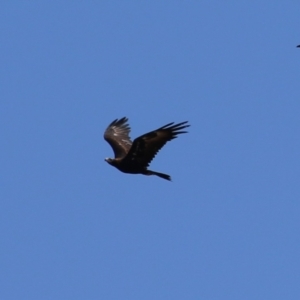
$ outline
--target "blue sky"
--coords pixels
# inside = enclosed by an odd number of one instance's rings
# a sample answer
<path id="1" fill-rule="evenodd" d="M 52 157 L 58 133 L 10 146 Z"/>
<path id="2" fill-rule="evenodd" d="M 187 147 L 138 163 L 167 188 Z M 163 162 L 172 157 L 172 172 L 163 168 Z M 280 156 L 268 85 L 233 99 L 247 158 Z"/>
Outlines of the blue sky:
<path id="1" fill-rule="evenodd" d="M 299 134 L 300 126 L 300 49 L 296 48 L 300 41 L 299 1 L 119 1 L 5 1 L 0 6 L 0 96 L 1 147 L 0 152 L 0 299 L 231 299 L 300 299 L 300 184 Z M 173 183 L 156 177 L 123 174 L 103 161 L 105 157 L 112 157 L 112 150 L 103 139 L 103 132 L 112 119 L 129 117 L 132 138 L 171 122 L 190 121 L 189 133 L 166 145 L 152 163 L 151 169 L 171 174 Z"/>

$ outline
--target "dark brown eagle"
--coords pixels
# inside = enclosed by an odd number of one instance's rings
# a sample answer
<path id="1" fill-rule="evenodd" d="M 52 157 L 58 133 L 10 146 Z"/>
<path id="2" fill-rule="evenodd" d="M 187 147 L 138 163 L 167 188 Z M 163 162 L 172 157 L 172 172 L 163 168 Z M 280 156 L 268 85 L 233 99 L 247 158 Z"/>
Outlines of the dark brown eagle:
<path id="1" fill-rule="evenodd" d="M 115 120 L 106 128 L 104 135 L 104 139 L 109 143 L 113 150 L 115 155 L 115 159 L 107 158 L 104 160 L 124 173 L 150 175 L 156 175 L 169 181 L 172 179 L 169 175 L 153 171 L 147 169 L 150 163 L 161 148 L 169 141 L 176 138 L 178 134 L 187 133 L 182 129 L 189 127 L 187 121 L 176 124 L 170 123 L 153 131 L 147 133 L 137 138 L 132 142 L 129 136 L 130 128 L 127 122 L 129 120 L 125 117 Z"/>

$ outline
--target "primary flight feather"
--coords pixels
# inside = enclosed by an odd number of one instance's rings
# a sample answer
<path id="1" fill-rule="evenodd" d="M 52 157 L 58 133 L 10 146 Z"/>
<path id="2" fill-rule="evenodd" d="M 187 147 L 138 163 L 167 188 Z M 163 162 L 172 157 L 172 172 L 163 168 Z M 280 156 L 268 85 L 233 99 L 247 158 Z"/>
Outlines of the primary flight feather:
<path id="1" fill-rule="evenodd" d="M 172 122 L 153 131 L 147 133 L 137 138 L 132 142 L 129 135 L 130 131 L 127 117 L 122 117 L 124 118 L 114 120 L 106 129 L 104 135 L 104 139 L 109 143 L 113 150 L 116 158 L 107 158 L 104 160 L 124 173 L 150 175 L 155 175 L 170 181 L 172 179 L 169 175 L 149 170 L 148 167 L 150 163 L 161 148 L 169 141 L 176 138 L 178 134 L 186 133 L 183 129 L 190 126 L 187 121 L 176 124 Z"/>

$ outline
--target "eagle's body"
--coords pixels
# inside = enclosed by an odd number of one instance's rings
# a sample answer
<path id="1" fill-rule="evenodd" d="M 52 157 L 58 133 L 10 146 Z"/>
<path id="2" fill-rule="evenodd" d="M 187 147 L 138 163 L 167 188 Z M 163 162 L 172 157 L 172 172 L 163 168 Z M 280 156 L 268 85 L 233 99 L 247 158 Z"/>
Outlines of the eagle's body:
<path id="1" fill-rule="evenodd" d="M 107 128 L 104 134 L 104 138 L 112 147 L 115 155 L 115 159 L 107 158 L 104 160 L 124 173 L 150 175 L 156 175 L 167 180 L 172 180 L 169 175 L 153 171 L 147 169 L 150 163 L 160 149 L 169 141 L 177 137 L 178 134 L 186 133 L 186 131 L 180 131 L 183 129 L 190 126 L 185 122 L 173 125 L 175 123 L 171 123 L 143 135 L 137 138 L 132 142 L 129 136 L 130 128 L 127 122 L 128 120 L 125 116 L 124 118 L 114 120 Z"/>

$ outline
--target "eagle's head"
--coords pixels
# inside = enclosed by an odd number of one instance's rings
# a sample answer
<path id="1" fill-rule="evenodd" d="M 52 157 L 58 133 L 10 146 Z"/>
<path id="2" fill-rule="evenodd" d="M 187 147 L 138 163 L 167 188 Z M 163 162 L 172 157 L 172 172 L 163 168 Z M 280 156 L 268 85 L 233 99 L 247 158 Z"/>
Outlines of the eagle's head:
<path id="1" fill-rule="evenodd" d="M 110 158 L 105 158 L 105 161 L 111 165 L 113 165 L 113 163 L 114 159 Z"/>

